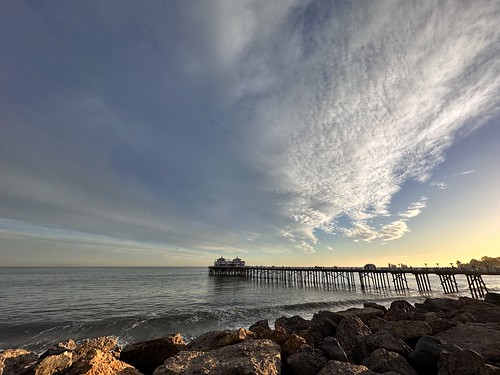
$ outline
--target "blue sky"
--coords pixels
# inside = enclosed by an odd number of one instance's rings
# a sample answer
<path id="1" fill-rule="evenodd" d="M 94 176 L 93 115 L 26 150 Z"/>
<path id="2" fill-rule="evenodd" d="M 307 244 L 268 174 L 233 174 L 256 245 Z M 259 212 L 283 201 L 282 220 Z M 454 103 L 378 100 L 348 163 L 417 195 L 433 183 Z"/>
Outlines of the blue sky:
<path id="1" fill-rule="evenodd" d="M 151 3 L 124 1 L 10 1 L 0 4 L 0 265 L 209 265 L 218 256 L 239 256 L 254 264 L 319 265 L 361 265 L 367 262 L 419 265 L 500 255 L 499 146 L 500 42 L 499 1 L 273 1 L 175 1 Z"/>

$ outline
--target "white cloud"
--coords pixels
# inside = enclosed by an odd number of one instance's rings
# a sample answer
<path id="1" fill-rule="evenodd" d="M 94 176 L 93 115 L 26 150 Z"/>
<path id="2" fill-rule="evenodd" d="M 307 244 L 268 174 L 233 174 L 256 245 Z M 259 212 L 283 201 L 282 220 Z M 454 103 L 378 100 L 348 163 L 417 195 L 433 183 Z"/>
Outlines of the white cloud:
<path id="1" fill-rule="evenodd" d="M 278 177 L 276 190 L 290 193 L 288 204 L 290 215 L 303 233 L 306 229 L 314 236 L 314 229 L 326 227 L 341 214 L 355 221 L 354 227 L 342 229 L 345 235 L 369 241 L 377 237 L 388 240 L 400 237 L 409 231 L 406 222 L 400 220 L 378 231 L 366 226 L 366 220 L 387 217 L 390 213 L 390 204 L 393 197 L 407 180 L 422 182 L 429 180 L 435 167 L 443 161 L 445 152 L 459 136 L 463 136 L 482 124 L 495 110 L 500 78 L 495 60 L 489 57 L 497 53 L 500 37 L 494 15 L 498 4 L 457 2 L 443 4 L 421 3 L 417 5 L 378 2 L 363 5 L 364 9 L 356 9 L 346 18 L 341 8 L 330 18 L 316 19 L 301 29 L 277 29 L 274 36 L 285 40 L 289 59 L 276 70 L 271 64 L 283 63 L 282 52 L 261 41 L 260 50 L 274 55 L 267 60 L 275 74 L 274 79 L 279 84 L 258 105 L 253 124 L 263 133 L 256 150 L 269 156 L 267 167 Z M 420 201 L 399 215 L 405 218 L 417 216 L 426 205 Z M 313 28 L 314 36 L 307 37 Z M 305 237 L 297 232 L 298 239 Z"/>
<path id="2" fill-rule="evenodd" d="M 420 201 L 412 203 L 407 210 L 404 211 L 399 213 L 399 217 L 400 216 L 404 218 L 411 218 L 419 215 L 426 206 L 426 202 L 427 198 L 423 197 L 422 197 Z"/>

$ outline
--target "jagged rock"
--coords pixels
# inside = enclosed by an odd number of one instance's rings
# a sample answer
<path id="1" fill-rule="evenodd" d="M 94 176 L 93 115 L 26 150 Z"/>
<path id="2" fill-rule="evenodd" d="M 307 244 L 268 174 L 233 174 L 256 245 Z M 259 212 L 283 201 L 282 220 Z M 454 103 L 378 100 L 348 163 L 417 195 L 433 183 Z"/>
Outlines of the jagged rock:
<path id="1" fill-rule="evenodd" d="M 376 373 L 372 371 L 365 366 L 361 365 L 356 365 L 351 363 L 333 360 L 327 362 L 327 363 L 316 375 L 376 375 Z"/>
<path id="2" fill-rule="evenodd" d="M 449 344 L 438 338 L 431 336 L 423 336 L 417 343 L 413 352 L 408 355 L 408 359 L 412 366 L 416 369 L 419 374 L 430 375 L 437 374 L 438 369 L 437 366 L 439 359 L 441 353 L 445 351 L 452 352 L 462 350 L 453 344 Z"/>
<path id="3" fill-rule="evenodd" d="M 310 328 L 311 329 L 299 331 L 297 335 L 305 339 L 308 345 L 315 346 L 315 343 L 320 342 L 323 338 L 323 336 L 317 332 Z"/>
<path id="4" fill-rule="evenodd" d="M 484 360 L 479 354 L 469 349 L 458 351 L 452 353 L 446 352 L 441 352 L 438 364 L 438 375 L 489 375 L 489 372 Z"/>
<path id="5" fill-rule="evenodd" d="M 89 350 L 94 349 L 106 353 L 114 349 L 117 343 L 117 338 L 109 337 L 99 337 L 88 340 L 77 346 L 73 353 L 73 362 L 77 361 L 81 357 L 85 356 Z"/>
<path id="6" fill-rule="evenodd" d="M 366 302 L 362 305 L 365 307 L 367 307 L 376 308 L 381 310 L 385 313 L 387 312 L 387 308 L 385 306 L 372 302 Z"/>
<path id="7" fill-rule="evenodd" d="M 500 306 L 500 293 L 488 292 L 485 296 L 484 301 L 488 303 L 498 305 Z"/>
<path id="8" fill-rule="evenodd" d="M 255 323 L 251 326 L 250 325 L 249 330 L 255 333 L 257 337 L 257 338 L 261 338 L 266 334 L 272 331 L 270 327 L 267 319 L 264 320 L 261 320 Z"/>
<path id="9" fill-rule="evenodd" d="M 211 331 L 203 334 L 189 343 L 187 346 L 187 350 L 198 351 L 207 351 L 216 349 L 222 347 L 235 344 L 241 342 L 250 338 L 256 338 L 256 334 L 252 332 L 243 328 L 239 328 L 241 329 L 235 330 Z"/>
<path id="10" fill-rule="evenodd" d="M 399 374 L 404 375 L 416 375 L 415 371 L 406 360 L 405 358 L 398 354 L 394 352 L 381 348 L 372 352 L 369 357 L 362 361 L 362 365 L 364 365 L 374 372 L 383 373 L 390 371 L 393 371 Z"/>
<path id="11" fill-rule="evenodd" d="M 402 340 L 393 336 L 390 332 L 382 329 L 367 338 L 367 344 L 370 351 L 373 351 L 377 349 L 382 348 L 390 351 L 395 352 L 405 357 L 411 352 L 411 348 Z"/>
<path id="12" fill-rule="evenodd" d="M 142 375 L 139 371 L 130 365 L 117 359 L 110 353 L 106 353 L 94 348 L 89 348 L 85 353 L 85 355 L 79 357 L 77 361 L 61 373 L 61 375 Z"/>
<path id="13" fill-rule="evenodd" d="M 324 356 L 322 351 L 308 346 L 299 351 L 288 358 L 287 362 L 294 374 L 299 375 L 316 375 L 321 368 L 326 364 L 327 360 Z"/>
<path id="14" fill-rule="evenodd" d="M 475 299 L 467 297 L 460 297 L 459 301 L 461 305 L 461 312 L 473 314 L 471 315 L 475 318 L 472 320 L 467 321 L 474 321 L 478 323 L 500 322 L 500 309 L 498 305 Z"/>
<path id="15" fill-rule="evenodd" d="M 365 324 L 370 320 L 379 317 L 377 318 L 382 318 L 384 315 L 384 311 L 378 308 L 372 307 L 366 307 L 362 308 L 355 308 L 349 309 L 338 313 L 342 316 L 354 316 L 354 315 L 360 318 Z"/>
<path id="16" fill-rule="evenodd" d="M 335 336 L 337 327 L 339 323 L 344 317 L 340 313 L 323 310 L 314 314 L 311 323 L 312 329 L 317 332 L 323 337 L 331 336 Z"/>
<path id="17" fill-rule="evenodd" d="M 281 327 L 276 328 L 276 329 L 264 334 L 262 338 L 265 338 L 270 340 L 280 345 L 281 346 L 289 339 L 290 335 L 287 330 Z"/>
<path id="18" fill-rule="evenodd" d="M 384 319 L 389 320 L 395 321 L 404 320 L 410 320 L 414 319 L 416 311 L 415 307 L 405 300 L 394 300 L 391 304 L 388 310 L 384 315 Z"/>
<path id="19" fill-rule="evenodd" d="M 284 343 L 281 347 L 282 358 L 285 359 L 296 353 L 306 346 L 308 346 L 306 340 L 302 337 L 292 333 L 290 336 Z"/>
<path id="20" fill-rule="evenodd" d="M 66 351 L 56 355 L 50 355 L 43 358 L 41 362 L 37 364 L 34 368 L 34 375 L 47 375 L 58 374 L 67 368 L 71 366 L 73 362 L 72 358 L 73 358 L 72 352 Z"/>
<path id="21" fill-rule="evenodd" d="M 428 312 L 423 314 L 424 321 L 430 325 L 432 330 L 432 334 L 436 334 L 443 331 L 448 329 L 454 326 L 456 326 L 456 323 L 451 320 L 442 318 L 438 316 L 436 312 Z"/>
<path id="22" fill-rule="evenodd" d="M 488 375 L 500 375 L 500 367 L 498 367 L 488 364 L 486 364 L 486 367 L 488 371 Z"/>
<path id="23" fill-rule="evenodd" d="M 280 327 L 286 329 L 290 333 L 297 333 L 303 330 L 307 330 L 311 325 L 311 321 L 306 320 L 296 314 L 295 316 L 289 317 L 282 317 L 278 318 L 275 322 L 275 329 Z"/>
<path id="24" fill-rule="evenodd" d="M 153 374 L 158 375 L 196 375 L 200 374 L 221 375 L 235 374 L 276 375 L 281 373 L 281 365 L 280 348 L 278 344 L 266 339 L 257 339 L 245 341 L 232 345 L 219 348 L 208 352 L 192 351 L 183 351 L 165 361 L 164 365 L 157 368 Z"/>
<path id="25" fill-rule="evenodd" d="M 391 333 L 395 337 L 404 340 L 418 339 L 423 336 L 432 334 L 432 329 L 430 325 L 423 321 L 419 321 L 402 320 L 398 321 L 388 322 L 382 327 Z"/>
<path id="26" fill-rule="evenodd" d="M 336 338 L 332 337 L 326 337 L 323 341 L 320 347 L 324 354 L 328 359 L 337 361 L 348 362 L 347 356 L 344 350 Z"/>
<path id="27" fill-rule="evenodd" d="M 152 340 L 126 345 L 120 353 L 120 360 L 132 365 L 144 374 L 152 374 L 157 367 L 163 364 L 165 360 L 177 354 L 178 352 L 186 349 L 186 345 L 181 335 L 179 333 Z"/>
<path id="28" fill-rule="evenodd" d="M 71 351 L 76 349 L 77 345 L 74 340 L 70 339 L 67 340 L 56 344 L 48 348 L 39 358 L 40 360 L 43 359 L 48 356 L 57 355 L 61 354 L 67 351 Z"/>
<path id="29" fill-rule="evenodd" d="M 433 312 L 437 313 L 439 317 L 449 318 L 456 314 L 459 309 L 460 311 L 461 305 L 458 300 L 447 298 L 427 298 L 422 304 L 416 303 L 415 307 L 417 311 L 426 312 Z"/>
<path id="30" fill-rule="evenodd" d="M 19 372 L 23 369 L 28 367 L 34 363 L 39 357 L 34 353 L 25 349 L 8 349 L 0 353 L 0 375 L 8 375 L 15 374 Z"/>
<path id="31" fill-rule="evenodd" d="M 463 349 L 470 349 L 478 353 L 489 363 L 495 364 L 500 362 L 500 324 L 494 323 L 466 323 L 449 329 L 445 331 L 438 333 L 435 337 L 439 338 L 449 343 L 459 346 Z"/>
<path id="32" fill-rule="evenodd" d="M 367 339 L 372 333 L 369 327 L 364 324 L 356 315 L 351 317 L 345 317 L 339 324 L 337 329 L 336 338 L 345 351 L 350 361 L 354 363 L 359 364 L 363 359 L 369 355 L 369 351 L 366 344 Z"/>
<path id="33" fill-rule="evenodd" d="M 376 332 L 377 331 L 387 323 L 387 321 L 381 318 L 377 317 L 370 320 L 366 323 L 368 326 L 372 331 L 372 332 Z"/>

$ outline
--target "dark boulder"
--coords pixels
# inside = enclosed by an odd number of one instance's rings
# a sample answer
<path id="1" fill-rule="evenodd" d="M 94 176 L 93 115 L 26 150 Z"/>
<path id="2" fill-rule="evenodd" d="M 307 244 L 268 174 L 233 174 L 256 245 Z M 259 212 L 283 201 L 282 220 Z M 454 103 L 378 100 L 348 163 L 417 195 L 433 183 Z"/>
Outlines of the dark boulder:
<path id="1" fill-rule="evenodd" d="M 267 319 L 264 320 L 261 320 L 255 323 L 249 327 L 249 330 L 255 333 L 258 339 L 262 337 L 266 334 L 272 331 L 270 327 Z"/>
<path id="2" fill-rule="evenodd" d="M 328 359 L 337 361 L 348 362 L 347 356 L 344 350 L 338 341 L 335 337 L 326 337 L 321 344 L 320 348 Z"/>
<path id="3" fill-rule="evenodd" d="M 286 329 L 290 333 L 297 333 L 304 330 L 308 330 L 311 325 L 311 321 L 305 319 L 297 315 L 290 317 L 282 317 L 278 318 L 275 322 L 275 329 L 280 327 Z"/>
<path id="4" fill-rule="evenodd" d="M 415 307 L 405 300 L 394 300 L 391 304 L 384 316 L 384 320 L 390 320 L 394 321 L 403 320 L 411 320 L 415 318 L 416 311 Z"/>
<path id="5" fill-rule="evenodd" d="M 419 374 L 426 375 L 433 375 L 437 374 L 438 368 L 437 366 L 441 353 L 445 351 L 452 352 L 461 350 L 460 348 L 454 345 L 446 343 L 446 342 L 438 338 L 431 336 L 423 336 L 417 343 L 413 352 L 411 352 L 408 356 L 409 363 L 416 369 Z"/>
<path id="6" fill-rule="evenodd" d="M 369 357 L 362 361 L 362 365 L 364 365 L 374 372 L 383 373 L 393 371 L 401 375 L 416 375 L 415 371 L 410 365 L 405 358 L 398 354 L 394 352 L 381 348 L 371 353 Z"/>
<path id="7" fill-rule="evenodd" d="M 483 358 L 477 353 L 469 349 L 457 351 L 452 353 L 448 352 L 441 352 L 438 364 L 438 375 L 489 375 L 489 371 Z"/>
<path id="8" fill-rule="evenodd" d="M 306 347 L 301 350 L 288 358 L 287 362 L 293 374 L 300 375 L 316 375 L 321 368 L 326 364 L 327 360 L 324 356 L 321 350 L 310 347 Z"/>
<path id="9" fill-rule="evenodd" d="M 487 293 L 486 294 L 484 300 L 485 302 L 499 306 L 500 306 L 500 293 L 489 292 Z"/>
<path id="10" fill-rule="evenodd" d="M 370 354 L 367 345 L 367 339 L 372 333 L 369 327 L 364 324 L 357 316 L 345 317 L 339 324 L 337 329 L 336 338 L 346 353 L 350 361 L 356 364 L 358 364 Z"/>
<path id="11" fill-rule="evenodd" d="M 339 361 L 332 360 L 327 362 L 327 363 L 320 371 L 317 375 L 376 375 L 376 373 L 372 371 L 365 366 L 361 365 L 356 365 L 351 363 Z"/>
<path id="12" fill-rule="evenodd" d="M 470 349 L 480 354 L 488 363 L 493 364 L 500 363 L 500 324 L 496 323 L 465 323 L 439 333 L 435 337 L 439 338 L 451 344 L 457 345 L 463 349 Z"/>
<path id="13" fill-rule="evenodd" d="M 175 355 L 179 352 L 186 349 L 186 345 L 181 335 L 178 333 L 164 337 L 132 344 L 126 345 L 121 352 L 120 356 L 120 360 L 125 362 L 133 366 L 146 375 L 152 374 L 157 367 L 163 364 L 166 359 Z"/>
<path id="14" fill-rule="evenodd" d="M 385 330 L 380 330 L 375 333 L 367 338 L 367 342 L 368 348 L 371 351 L 381 348 L 397 353 L 405 357 L 411 352 L 411 348 L 402 340 L 393 336 L 391 333 Z"/>
<path id="15" fill-rule="evenodd" d="M 362 305 L 366 308 L 366 307 L 375 308 L 382 310 L 385 314 L 387 312 L 387 308 L 385 306 L 372 302 L 366 302 Z"/>

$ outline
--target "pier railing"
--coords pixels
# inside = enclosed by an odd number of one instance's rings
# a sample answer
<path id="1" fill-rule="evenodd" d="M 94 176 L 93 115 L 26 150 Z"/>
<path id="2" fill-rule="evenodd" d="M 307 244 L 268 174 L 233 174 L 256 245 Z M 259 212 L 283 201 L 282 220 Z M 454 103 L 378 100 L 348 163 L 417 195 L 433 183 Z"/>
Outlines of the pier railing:
<path id="1" fill-rule="evenodd" d="M 495 267 L 475 269 L 470 268 L 440 267 L 405 268 L 383 267 L 372 268 L 358 267 L 306 267 L 246 266 L 242 267 L 226 266 L 209 266 L 209 275 L 221 277 L 238 277 L 288 285 L 317 286 L 326 286 L 341 289 L 356 289 L 356 279 L 358 279 L 361 290 L 375 289 L 382 290 L 389 290 L 393 288 L 397 292 L 406 292 L 408 288 L 407 274 L 413 275 L 419 292 L 426 293 L 433 291 L 429 275 L 437 275 L 442 288 L 445 294 L 458 293 L 459 289 L 456 279 L 456 275 L 465 275 L 469 290 L 473 298 L 483 298 L 488 290 L 482 275 L 500 275 L 500 269 Z"/>

